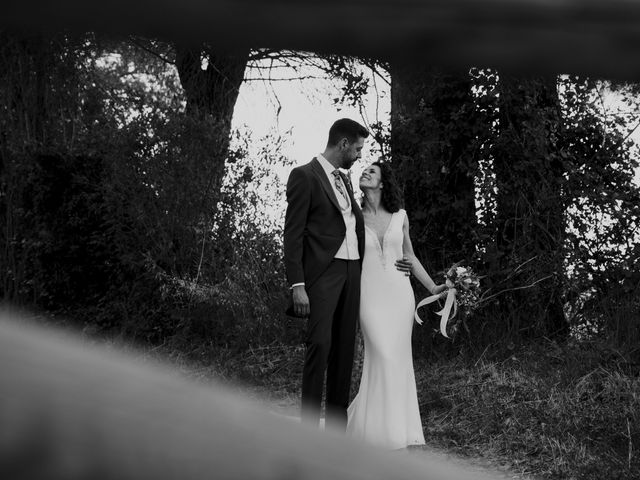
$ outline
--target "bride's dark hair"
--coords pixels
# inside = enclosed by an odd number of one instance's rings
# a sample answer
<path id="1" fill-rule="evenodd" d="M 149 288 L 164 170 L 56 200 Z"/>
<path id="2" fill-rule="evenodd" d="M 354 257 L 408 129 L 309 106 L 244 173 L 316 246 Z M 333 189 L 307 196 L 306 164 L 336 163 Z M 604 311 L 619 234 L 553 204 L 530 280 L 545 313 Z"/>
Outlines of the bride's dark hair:
<path id="1" fill-rule="evenodd" d="M 395 175 L 389 163 L 383 160 L 379 160 L 371 164 L 379 167 L 381 172 L 381 179 L 383 186 L 381 190 L 381 205 L 388 211 L 392 213 L 397 212 L 402 206 L 402 192 Z"/>

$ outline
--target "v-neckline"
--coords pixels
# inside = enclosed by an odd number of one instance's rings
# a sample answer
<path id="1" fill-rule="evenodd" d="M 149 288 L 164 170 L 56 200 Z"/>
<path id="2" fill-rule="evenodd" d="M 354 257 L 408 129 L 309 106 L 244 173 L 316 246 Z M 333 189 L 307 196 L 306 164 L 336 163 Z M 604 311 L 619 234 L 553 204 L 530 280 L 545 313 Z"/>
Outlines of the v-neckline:
<path id="1" fill-rule="evenodd" d="M 396 212 L 391 212 L 391 216 L 386 228 L 383 233 L 381 240 L 376 231 L 365 223 L 365 227 L 369 229 L 373 233 L 381 254 L 385 253 L 384 252 L 384 242 Z"/>

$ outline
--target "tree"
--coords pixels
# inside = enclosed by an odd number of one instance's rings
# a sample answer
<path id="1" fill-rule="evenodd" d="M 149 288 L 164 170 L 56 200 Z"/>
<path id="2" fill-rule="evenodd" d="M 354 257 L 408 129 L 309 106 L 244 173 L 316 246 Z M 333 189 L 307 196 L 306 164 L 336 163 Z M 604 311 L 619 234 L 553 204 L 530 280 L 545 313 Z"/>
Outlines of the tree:
<path id="1" fill-rule="evenodd" d="M 412 238 L 418 253 L 432 273 L 447 268 L 453 263 L 462 260 L 469 262 L 476 258 L 476 215 L 474 181 L 477 174 L 480 149 L 487 128 L 481 123 L 472 92 L 472 80 L 467 72 L 445 72 L 432 67 L 418 66 L 414 64 L 397 64 L 391 66 L 392 88 L 391 142 L 392 159 L 397 166 L 405 187 L 405 202 L 412 224 Z"/>
<path id="2" fill-rule="evenodd" d="M 569 333 L 563 309 L 565 214 L 567 205 L 562 190 L 566 172 L 566 153 L 562 149 L 562 114 L 556 86 L 556 78 L 521 78 L 501 75 L 499 80 L 498 123 L 497 135 L 491 146 L 496 192 L 495 251 L 489 249 L 490 287 L 508 289 L 496 303 L 498 307 L 494 315 L 502 321 L 516 321 L 512 328 L 527 335 L 559 337 Z"/>
<path id="3" fill-rule="evenodd" d="M 75 151 L 87 136 L 82 120 L 82 85 L 85 73 L 84 66 L 91 53 L 85 35 L 29 33 L 5 30 L 0 33 L 0 100 L 0 222 L 2 226 L 0 236 L 0 292 L 5 299 L 19 303 L 30 301 L 45 293 L 38 272 L 42 243 L 40 219 L 27 206 L 33 199 L 29 196 L 30 184 L 39 174 L 39 154 L 65 154 Z"/>
<path id="4" fill-rule="evenodd" d="M 571 324 L 583 334 L 594 334 L 601 338 L 611 340 L 616 347 L 625 349 L 629 355 L 637 355 L 637 344 L 640 339 L 639 304 L 640 282 L 636 266 L 640 260 L 640 189 L 637 182 L 638 160 L 638 147 L 631 137 L 639 123 L 638 84 L 616 83 L 564 75 L 559 81 L 563 94 L 564 132 L 564 147 L 571 160 L 571 172 L 563 189 L 567 198 L 566 264 L 570 266 L 566 291 L 568 313 Z M 608 106 L 604 96 L 616 97 L 616 102 Z"/>

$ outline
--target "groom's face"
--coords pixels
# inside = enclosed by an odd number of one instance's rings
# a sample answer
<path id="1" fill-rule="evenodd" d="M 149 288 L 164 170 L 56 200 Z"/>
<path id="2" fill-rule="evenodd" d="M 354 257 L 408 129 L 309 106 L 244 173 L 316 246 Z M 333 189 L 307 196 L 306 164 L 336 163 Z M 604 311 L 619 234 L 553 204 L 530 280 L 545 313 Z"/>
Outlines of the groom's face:
<path id="1" fill-rule="evenodd" d="M 364 137 L 359 137 L 355 142 L 349 142 L 346 138 L 342 140 L 343 143 L 341 151 L 342 151 L 342 168 L 346 169 L 350 169 L 355 162 L 361 157 L 364 144 Z"/>

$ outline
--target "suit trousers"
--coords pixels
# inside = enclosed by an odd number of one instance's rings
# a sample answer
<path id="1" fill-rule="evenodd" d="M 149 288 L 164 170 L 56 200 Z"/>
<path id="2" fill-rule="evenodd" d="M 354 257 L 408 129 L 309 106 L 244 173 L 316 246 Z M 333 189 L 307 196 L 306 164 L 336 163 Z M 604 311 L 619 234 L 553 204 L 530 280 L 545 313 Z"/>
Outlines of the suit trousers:
<path id="1" fill-rule="evenodd" d="M 346 430 L 347 416 L 355 343 L 355 337 L 360 301 L 360 280 L 361 264 L 359 260 L 349 260 L 333 259 L 327 269 L 308 291 L 310 306 L 310 316 L 307 321 L 306 348 L 302 382 L 301 416 L 303 422 L 317 426 L 319 424 L 325 375 L 326 370 L 326 382 L 325 423 L 326 427 L 342 431 Z"/>

